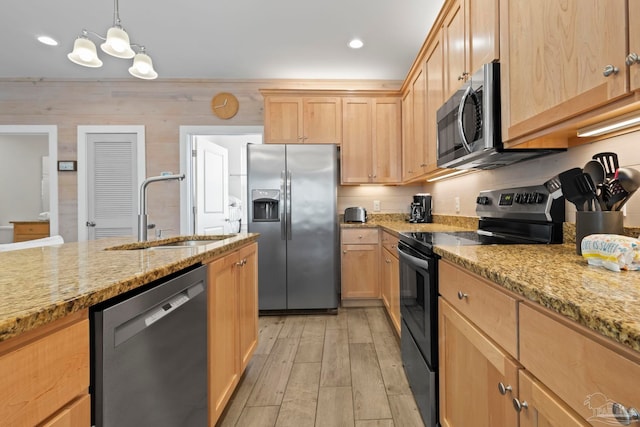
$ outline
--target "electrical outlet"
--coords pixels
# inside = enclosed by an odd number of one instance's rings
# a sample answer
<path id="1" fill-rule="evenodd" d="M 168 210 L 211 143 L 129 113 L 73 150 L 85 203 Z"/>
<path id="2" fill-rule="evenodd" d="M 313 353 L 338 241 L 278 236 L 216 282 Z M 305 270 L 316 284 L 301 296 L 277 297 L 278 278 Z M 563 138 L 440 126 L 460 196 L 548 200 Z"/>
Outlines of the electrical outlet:
<path id="1" fill-rule="evenodd" d="M 623 217 L 626 217 L 627 215 L 626 209 L 626 205 L 625 204 L 622 208 L 622 211 Z"/>
<path id="2" fill-rule="evenodd" d="M 460 213 L 461 210 L 460 205 L 460 197 L 458 196 L 456 196 L 454 200 L 455 200 L 455 213 Z"/>
<path id="3" fill-rule="evenodd" d="M 378 200 L 374 200 L 373 203 L 373 211 L 375 212 L 379 212 L 381 208 L 380 201 Z"/>

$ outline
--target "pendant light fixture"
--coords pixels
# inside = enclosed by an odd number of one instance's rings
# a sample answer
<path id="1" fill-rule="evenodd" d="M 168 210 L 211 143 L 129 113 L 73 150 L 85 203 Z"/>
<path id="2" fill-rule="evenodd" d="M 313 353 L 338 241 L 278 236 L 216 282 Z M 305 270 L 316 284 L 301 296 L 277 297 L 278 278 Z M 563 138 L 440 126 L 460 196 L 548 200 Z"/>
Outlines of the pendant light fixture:
<path id="1" fill-rule="evenodd" d="M 95 68 L 100 67 L 104 64 L 97 55 L 97 51 L 94 42 L 89 39 L 89 34 L 105 41 L 100 46 L 101 50 L 106 53 L 117 58 L 129 59 L 133 58 L 133 64 L 129 69 L 129 73 L 135 77 L 148 80 L 157 78 L 159 74 L 154 70 L 151 58 L 147 54 L 144 46 L 130 42 L 127 32 L 122 28 L 119 16 L 118 0 L 114 0 L 114 25 L 108 30 L 106 38 L 92 31 L 82 29 L 82 35 L 78 37 L 74 43 L 73 51 L 67 55 L 70 61 L 82 66 Z M 138 53 L 133 49 L 135 46 L 138 50 Z"/>

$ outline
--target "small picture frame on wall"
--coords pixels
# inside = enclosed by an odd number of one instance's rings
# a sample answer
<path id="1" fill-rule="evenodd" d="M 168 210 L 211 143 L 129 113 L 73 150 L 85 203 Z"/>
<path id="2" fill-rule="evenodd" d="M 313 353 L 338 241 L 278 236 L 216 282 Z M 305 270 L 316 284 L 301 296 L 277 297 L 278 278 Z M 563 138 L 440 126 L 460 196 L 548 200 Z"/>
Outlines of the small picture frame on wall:
<path id="1" fill-rule="evenodd" d="M 77 169 L 77 161 L 58 161 L 58 171 L 76 171 Z"/>

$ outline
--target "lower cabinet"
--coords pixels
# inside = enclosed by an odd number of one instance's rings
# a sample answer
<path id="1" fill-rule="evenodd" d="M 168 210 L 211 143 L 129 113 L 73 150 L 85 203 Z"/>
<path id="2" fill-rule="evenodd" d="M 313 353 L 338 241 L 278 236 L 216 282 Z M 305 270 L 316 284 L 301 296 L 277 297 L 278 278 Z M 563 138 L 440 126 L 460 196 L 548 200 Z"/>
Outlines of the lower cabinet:
<path id="1" fill-rule="evenodd" d="M 0 343 L 0 376 L 5 386 L 0 390 L 0 425 L 15 426 L 86 427 L 91 424 L 89 385 L 89 327 L 88 312 L 84 310 L 70 315 L 12 339 Z"/>
<path id="2" fill-rule="evenodd" d="M 246 366 L 257 344 L 258 322 L 257 287 L 257 244 L 253 243 L 230 254 L 209 263 L 208 276 L 208 318 L 209 410 L 209 425 L 214 425 L 220 416 L 233 393 Z"/>
<path id="3" fill-rule="evenodd" d="M 512 405 L 512 397 L 518 392 L 518 363 L 443 299 L 439 297 L 439 363 L 440 419 L 442 427 L 463 427 L 467 426 L 482 427 L 517 426 L 518 416 Z"/>
<path id="4" fill-rule="evenodd" d="M 399 271 L 399 260 L 397 252 L 397 244 L 398 238 L 385 231 L 381 231 L 381 255 L 380 259 L 381 271 L 381 296 L 385 307 L 398 336 L 400 335 L 400 294 Z"/>
<path id="5" fill-rule="evenodd" d="M 521 370 L 519 373 L 519 396 L 514 399 L 514 408 L 520 408 L 520 427 L 544 427 L 548 426 L 575 427 L 586 427 L 590 425 L 567 406 L 528 372 Z"/>
<path id="6" fill-rule="evenodd" d="M 380 299 L 379 272 L 379 261 L 378 228 L 354 228 L 352 229 L 342 229 L 341 234 L 341 299 Z"/>
<path id="7" fill-rule="evenodd" d="M 637 383 L 640 376 L 640 354 L 535 303 L 527 301 L 449 262 L 439 262 L 439 342 L 440 422 L 443 427 L 481 426 L 502 427 L 578 427 L 608 425 L 635 425 L 640 423 L 640 396 Z M 517 346 L 511 350 L 516 328 Z"/>

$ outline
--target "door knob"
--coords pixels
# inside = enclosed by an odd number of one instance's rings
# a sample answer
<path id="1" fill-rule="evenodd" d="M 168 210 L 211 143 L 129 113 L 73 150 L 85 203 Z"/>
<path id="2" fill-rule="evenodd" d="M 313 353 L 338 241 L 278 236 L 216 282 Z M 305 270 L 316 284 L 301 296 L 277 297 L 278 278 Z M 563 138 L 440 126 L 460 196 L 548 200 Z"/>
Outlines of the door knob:
<path id="1" fill-rule="evenodd" d="M 468 297 L 468 294 L 461 292 L 463 291 L 458 291 L 457 295 L 458 299 L 462 300 Z"/>
<path id="2" fill-rule="evenodd" d="M 498 387 L 500 394 L 505 395 L 507 394 L 505 393 L 512 391 L 512 386 L 503 384 L 502 382 L 499 382 Z"/>
<path id="3" fill-rule="evenodd" d="M 523 409 L 527 409 L 528 408 L 528 404 L 524 399 L 521 403 L 517 398 L 514 398 L 512 402 L 514 407 L 517 412 L 521 412 Z"/>
<path id="4" fill-rule="evenodd" d="M 635 64 L 640 64 L 640 57 L 637 53 L 633 52 L 626 57 L 626 58 L 625 62 L 627 66 L 631 66 Z"/>
<path id="5" fill-rule="evenodd" d="M 604 67 L 603 71 L 603 75 L 606 77 L 616 74 L 619 72 L 619 68 L 612 65 L 608 65 Z"/>
<path id="6" fill-rule="evenodd" d="M 87 227 L 95 227 L 96 225 L 96 223 L 92 221 L 87 221 L 86 224 Z"/>

